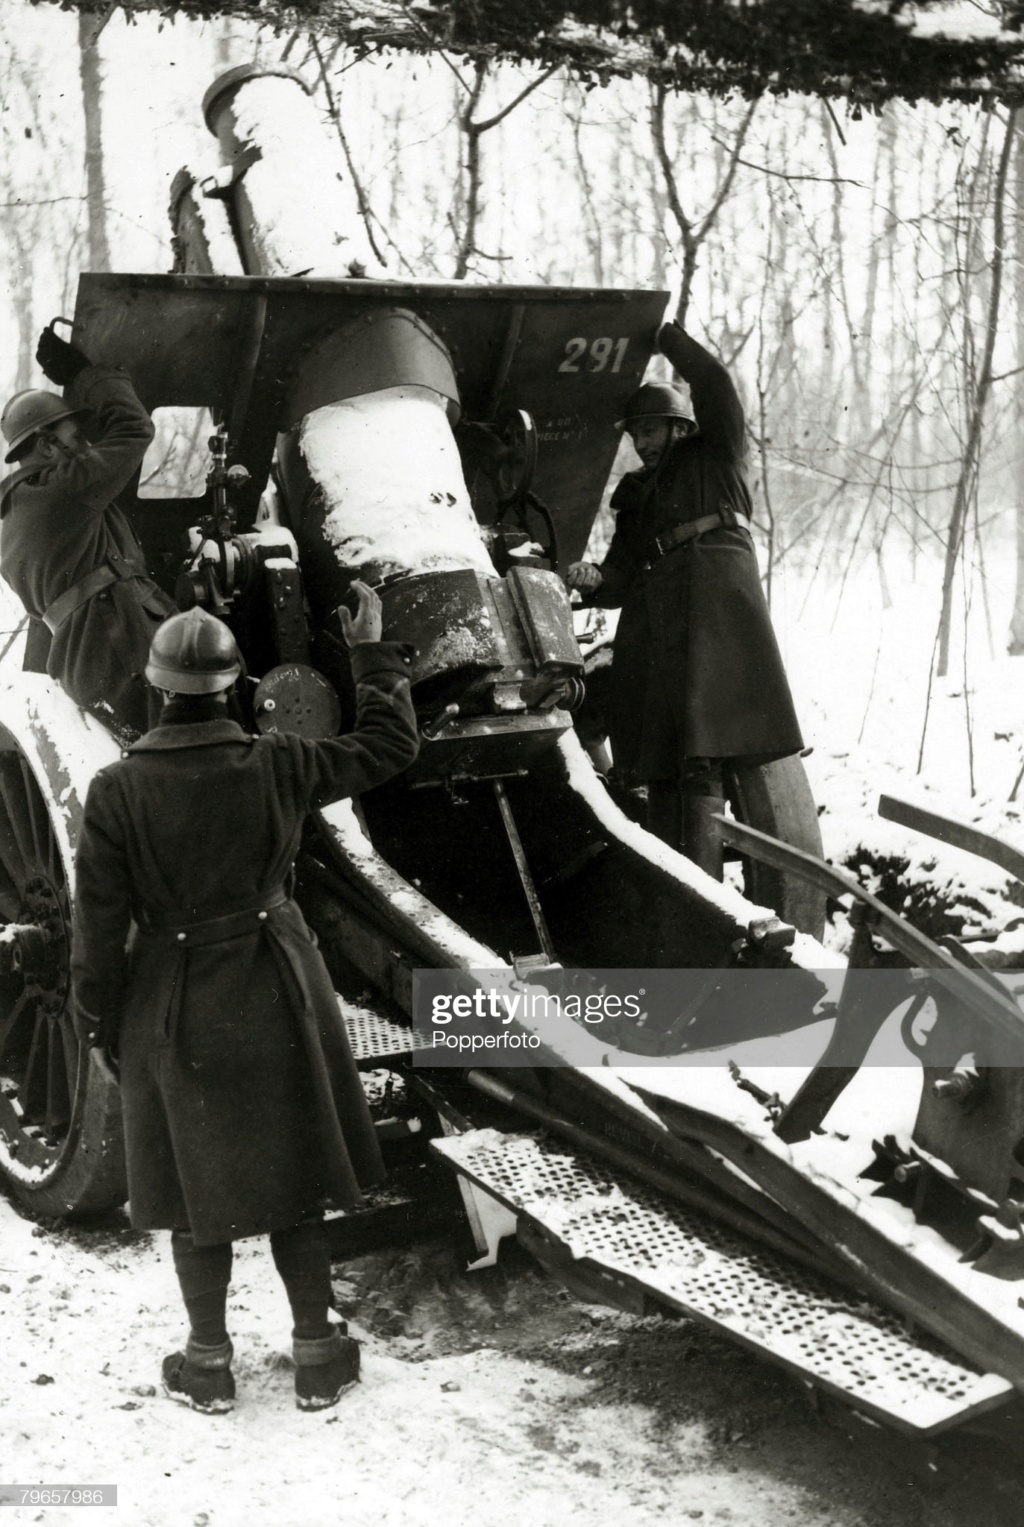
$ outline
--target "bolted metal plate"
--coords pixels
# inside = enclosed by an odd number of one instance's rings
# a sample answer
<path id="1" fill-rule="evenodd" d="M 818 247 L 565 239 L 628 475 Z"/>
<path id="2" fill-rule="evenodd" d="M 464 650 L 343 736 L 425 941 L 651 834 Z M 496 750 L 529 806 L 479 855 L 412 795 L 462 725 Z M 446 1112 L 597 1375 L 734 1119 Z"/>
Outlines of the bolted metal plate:
<path id="1" fill-rule="evenodd" d="M 259 681 L 253 696 L 253 709 L 256 726 L 262 734 L 293 733 L 315 740 L 336 737 L 341 723 L 341 705 L 336 692 L 328 680 L 309 665 L 297 662 L 276 666 Z"/>
<path id="2" fill-rule="evenodd" d="M 325 335 L 399 307 L 413 312 L 452 353 L 464 417 L 490 419 L 496 407 L 528 410 L 535 422 L 539 456 L 533 488 L 542 500 L 559 506 L 559 543 L 567 560 L 583 554 L 598 502 L 620 441 L 615 422 L 646 370 L 669 295 L 665 292 L 484 284 L 227 276 L 86 273 L 80 277 L 73 338 L 94 361 L 123 365 L 148 409 L 177 404 L 237 415 L 240 400 L 247 407 L 234 421 L 239 457 L 251 473 L 251 487 L 238 497 L 243 517 L 251 513 L 268 474 L 277 431 L 283 427 L 280 380 L 290 374 L 296 359 Z M 256 351 L 250 392 L 239 400 L 239 356 Z"/>
<path id="3" fill-rule="evenodd" d="M 574 1258 L 610 1271 L 653 1296 L 881 1421 L 919 1436 L 936 1433 L 1002 1401 L 1015 1392 L 1006 1379 L 967 1368 L 956 1356 L 909 1336 L 897 1317 L 765 1249 L 746 1242 L 712 1220 L 665 1199 L 592 1160 L 575 1156 L 528 1136 L 481 1130 L 432 1142 L 432 1149 L 450 1165 L 562 1243 Z"/>
<path id="4" fill-rule="evenodd" d="M 412 1028 L 394 1022 L 367 1008 L 347 1003 L 338 998 L 339 1006 L 352 1052 L 357 1064 L 410 1054 L 414 1049 L 430 1048 L 428 1039 Z"/>

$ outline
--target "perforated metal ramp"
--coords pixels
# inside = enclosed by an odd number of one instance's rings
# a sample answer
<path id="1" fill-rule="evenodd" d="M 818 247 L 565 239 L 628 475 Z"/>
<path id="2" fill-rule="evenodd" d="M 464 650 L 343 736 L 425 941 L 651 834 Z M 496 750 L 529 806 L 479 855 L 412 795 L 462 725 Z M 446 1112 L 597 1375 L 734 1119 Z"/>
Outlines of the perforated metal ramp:
<path id="1" fill-rule="evenodd" d="M 339 1006 L 356 1064 L 364 1065 L 372 1061 L 383 1061 L 411 1053 L 414 1049 L 429 1048 L 429 1040 L 412 1028 L 394 1022 L 368 1008 L 354 1005 L 339 998 Z"/>
<path id="2" fill-rule="evenodd" d="M 898 1318 L 829 1284 L 775 1254 L 738 1238 L 731 1231 L 604 1168 L 528 1136 L 482 1130 L 432 1142 L 432 1149 L 451 1166 L 561 1243 L 575 1260 L 606 1271 L 787 1369 L 873 1418 L 919 1437 L 937 1433 L 997 1404 L 1015 1392 L 1007 1380 L 968 1369 L 954 1356 L 908 1336 Z"/>

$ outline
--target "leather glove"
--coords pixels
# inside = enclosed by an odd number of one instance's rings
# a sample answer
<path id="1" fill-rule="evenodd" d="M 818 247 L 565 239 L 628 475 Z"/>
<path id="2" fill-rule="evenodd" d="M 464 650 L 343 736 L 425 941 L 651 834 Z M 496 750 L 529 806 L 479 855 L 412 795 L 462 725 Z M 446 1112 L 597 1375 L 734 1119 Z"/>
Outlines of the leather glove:
<path id="1" fill-rule="evenodd" d="M 565 581 L 569 589 L 576 589 L 586 594 L 596 591 L 603 584 L 603 576 L 600 569 L 595 564 L 585 561 L 573 562 L 568 568 Z"/>
<path id="2" fill-rule="evenodd" d="M 88 357 L 77 347 L 59 337 L 51 325 L 44 329 L 40 335 L 36 353 L 36 360 L 48 380 L 60 387 L 65 387 L 86 367 L 91 364 Z"/>

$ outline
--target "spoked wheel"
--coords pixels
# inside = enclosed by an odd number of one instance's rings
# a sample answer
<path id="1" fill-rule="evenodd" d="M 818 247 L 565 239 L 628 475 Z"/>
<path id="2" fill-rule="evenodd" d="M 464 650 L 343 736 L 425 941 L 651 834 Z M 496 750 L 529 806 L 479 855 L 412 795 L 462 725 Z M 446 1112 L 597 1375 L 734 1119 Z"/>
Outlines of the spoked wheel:
<path id="1" fill-rule="evenodd" d="M 0 726 L 0 1167 L 16 1196 L 39 1213 L 58 1216 L 122 1203 L 125 1195 L 118 1087 L 109 1069 L 77 1043 L 69 1013 L 71 918 L 66 836 L 56 832 L 46 796 L 25 752 L 10 731 Z"/>

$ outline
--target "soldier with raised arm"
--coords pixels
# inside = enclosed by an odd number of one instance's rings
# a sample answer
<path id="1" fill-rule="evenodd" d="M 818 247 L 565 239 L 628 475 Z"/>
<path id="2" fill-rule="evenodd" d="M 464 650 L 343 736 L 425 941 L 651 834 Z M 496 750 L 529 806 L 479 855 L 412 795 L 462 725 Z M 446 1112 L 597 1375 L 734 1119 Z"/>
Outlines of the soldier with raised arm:
<path id="1" fill-rule="evenodd" d="M 621 610 L 612 665 L 609 729 L 615 767 L 626 779 L 647 784 L 649 829 L 720 879 L 722 851 L 711 817 L 724 807 L 723 773 L 728 760 L 769 761 L 801 751 L 803 743 L 759 575 L 750 529 L 751 499 L 745 473 L 745 419 L 737 391 L 724 365 L 673 322 L 662 328 L 658 345 L 690 387 L 692 416 L 679 389 L 667 383 L 645 383 L 629 401 L 621 424 L 630 434 L 643 466 L 623 477 L 610 500 L 617 514 L 613 539 L 602 565 L 577 561 L 568 570 L 567 583 L 583 593 L 585 603 Z"/>
<path id="2" fill-rule="evenodd" d="M 41 334 L 36 358 L 48 379 L 65 389 L 65 398 L 36 388 L 10 398 L 0 419 L 12 471 L 0 484 L 0 571 L 30 616 L 25 668 L 49 673 L 77 703 L 120 732 L 138 736 L 147 726 L 147 694 L 142 674 L 152 635 L 176 606 L 149 576 L 143 553 L 130 521 L 114 501 L 139 467 L 155 431 L 125 372 L 111 366 L 93 365 L 79 349 L 56 336 L 51 326 Z"/>
<path id="3" fill-rule="evenodd" d="M 198 607 L 167 620 L 154 637 L 146 673 L 165 701 L 158 725 L 91 781 L 76 859 L 76 921 L 72 961 L 77 1030 L 84 1043 L 119 1053 L 131 1221 L 139 1229 L 167 1229 L 189 1322 L 188 1341 L 163 1364 L 168 1395 L 206 1413 L 231 1409 L 235 1393 L 225 1309 L 235 1240 L 266 1233 L 292 1309 L 296 1402 L 305 1411 L 332 1405 L 359 1374 L 358 1344 L 328 1318 L 332 1289 L 323 1207 L 351 1208 L 384 1173 L 380 1153 L 328 971 L 289 887 L 306 815 L 321 805 L 372 788 L 404 769 L 418 753 L 418 732 L 408 686 L 412 648 L 381 638 L 381 603 L 371 589 L 357 581 L 358 613 L 339 612 L 351 651 L 357 701 L 356 727 L 350 734 L 319 742 L 290 733 L 253 737 L 229 718 L 228 698 L 241 667 L 231 630 Z"/>

